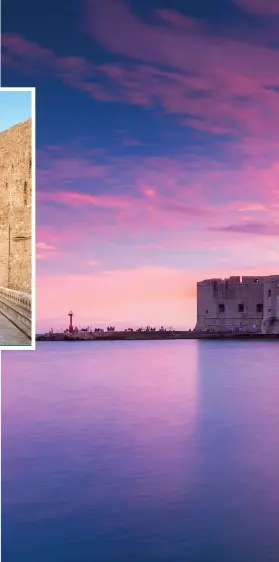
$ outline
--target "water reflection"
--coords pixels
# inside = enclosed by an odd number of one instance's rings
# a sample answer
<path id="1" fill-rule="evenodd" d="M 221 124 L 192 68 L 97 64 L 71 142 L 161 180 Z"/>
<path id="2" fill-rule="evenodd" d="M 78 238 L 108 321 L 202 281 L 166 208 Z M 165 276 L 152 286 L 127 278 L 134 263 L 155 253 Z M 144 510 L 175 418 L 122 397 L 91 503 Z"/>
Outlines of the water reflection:
<path id="1" fill-rule="evenodd" d="M 279 543 L 276 523 L 279 519 L 279 493 L 277 484 L 279 456 L 279 381 L 277 365 L 278 346 L 276 342 L 225 342 L 206 342 L 200 341 L 197 348 L 198 366 L 198 382 L 201 405 L 199 409 L 198 429 L 199 457 L 200 461 L 198 483 L 203 482 L 202 503 L 204 507 L 202 513 L 207 522 L 207 548 L 212 552 L 230 552 L 231 560 L 238 560 L 240 552 L 249 559 L 258 560 L 273 560 L 279 551 Z"/>
<path id="2" fill-rule="evenodd" d="M 162 560 L 200 562 L 248 561 L 278 560 L 279 545 L 276 530 L 279 514 L 279 494 L 277 484 L 277 470 L 279 458 L 279 394 L 277 362 L 278 346 L 273 342 L 264 344 L 255 342 L 174 342 L 133 342 L 62 344 L 53 343 L 40 345 L 35 353 L 4 354 L 2 374 L 3 398 L 2 418 L 3 494 L 3 562 L 25 559 L 29 562 L 114 561 L 158 562 Z"/>
<path id="3" fill-rule="evenodd" d="M 56 526 L 61 525 L 61 543 L 68 537 L 70 520 L 78 516 L 82 518 L 86 527 L 90 519 L 95 526 L 96 537 L 109 526 L 118 539 L 124 530 L 133 534 L 142 527 L 142 541 L 154 532 L 154 518 L 163 517 L 165 526 L 170 524 L 169 513 L 181 512 L 190 492 L 196 469 L 196 446 L 195 429 L 197 410 L 197 358 L 195 345 L 185 354 L 185 345 L 165 346 L 163 342 L 135 342 L 128 346 L 122 343 L 70 346 L 51 344 L 42 345 L 35 354 L 15 354 L 5 358 L 3 364 L 3 483 L 5 539 L 7 552 L 15 551 L 15 546 L 10 542 L 13 529 L 26 527 L 26 517 L 34 530 L 24 546 L 29 549 L 29 557 L 45 540 L 45 533 L 34 534 L 37 525 L 51 517 Z M 52 533 L 55 529 L 47 526 L 48 533 Z"/>

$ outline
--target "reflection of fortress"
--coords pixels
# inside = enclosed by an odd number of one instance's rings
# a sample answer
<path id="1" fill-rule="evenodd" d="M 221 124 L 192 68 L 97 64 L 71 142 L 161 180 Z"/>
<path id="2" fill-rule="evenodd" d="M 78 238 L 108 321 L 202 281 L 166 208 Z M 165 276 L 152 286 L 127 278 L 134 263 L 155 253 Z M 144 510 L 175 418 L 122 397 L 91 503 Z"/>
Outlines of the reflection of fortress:
<path id="1" fill-rule="evenodd" d="M 234 331 L 257 332 L 262 331 L 265 333 L 279 333 L 279 275 L 272 276 L 252 277 L 247 276 L 243 277 L 231 277 L 228 279 L 212 279 L 201 281 L 197 283 L 197 322 L 195 330 L 200 331 L 208 330 L 221 331 Z"/>

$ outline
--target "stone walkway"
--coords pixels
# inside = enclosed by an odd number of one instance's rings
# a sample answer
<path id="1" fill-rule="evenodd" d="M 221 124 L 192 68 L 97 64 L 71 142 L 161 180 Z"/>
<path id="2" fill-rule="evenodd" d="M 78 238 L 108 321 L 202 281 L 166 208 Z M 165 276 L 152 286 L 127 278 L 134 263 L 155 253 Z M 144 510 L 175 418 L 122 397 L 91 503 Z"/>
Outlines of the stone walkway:
<path id="1" fill-rule="evenodd" d="M 30 340 L 4 316 L 0 312 L 0 346 L 9 345 L 18 345 L 31 344 Z"/>

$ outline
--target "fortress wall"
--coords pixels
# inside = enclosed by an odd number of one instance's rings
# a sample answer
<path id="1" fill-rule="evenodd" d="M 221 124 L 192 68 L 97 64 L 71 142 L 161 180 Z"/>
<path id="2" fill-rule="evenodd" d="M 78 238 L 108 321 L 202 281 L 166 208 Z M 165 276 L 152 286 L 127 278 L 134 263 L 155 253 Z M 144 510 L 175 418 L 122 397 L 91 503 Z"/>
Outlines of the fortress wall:
<path id="1" fill-rule="evenodd" d="M 199 330 L 210 328 L 213 323 L 213 321 L 216 317 L 216 303 L 214 297 L 213 282 L 209 281 L 205 281 L 197 284 L 197 322 L 196 329 Z"/>
<path id="2" fill-rule="evenodd" d="M 273 317 L 279 318 L 279 276 L 271 276 L 267 277 L 264 285 L 264 318 Z"/>
<path id="3" fill-rule="evenodd" d="M 7 255 L 8 257 L 8 229 L 6 228 L 1 228 L 2 223 L 1 216 L 0 218 L 0 285 L 5 286 L 7 286 L 8 280 Z"/>
<path id="4" fill-rule="evenodd" d="M 196 330 L 203 330 L 210 329 L 224 331 L 235 329 L 239 329 L 252 331 L 259 331 L 263 317 L 263 288 L 264 278 L 260 278 L 244 277 L 242 283 L 239 277 L 232 277 L 227 280 L 208 280 L 198 283 L 197 288 L 197 319 Z"/>
<path id="5" fill-rule="evenodd" d="M 31 118 L 5 131 L 0 134 L 0 285 L 26 292 L 31 292 L 31 204 L 32 200 L 31 181 L 32 162 L 31 157 L 32 150 L 31 137 Z"/>

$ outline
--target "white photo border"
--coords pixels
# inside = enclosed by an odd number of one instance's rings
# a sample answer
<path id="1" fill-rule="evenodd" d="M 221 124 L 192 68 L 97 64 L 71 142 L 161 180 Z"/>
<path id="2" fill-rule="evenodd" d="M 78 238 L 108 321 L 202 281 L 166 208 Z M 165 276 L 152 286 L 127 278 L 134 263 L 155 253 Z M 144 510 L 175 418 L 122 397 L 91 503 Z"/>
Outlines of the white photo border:
<path id="1" fill-rule="evenodd" d="M 31 92 L 31 119 L 32 127 L 31 131 L 32 141 L 32 149 L 31 188 L 32 197 L 31 200 L 31 331 L 31 343 L 23 345 L 0 345 L 0 363 L 1 361 L 1 351 L 34 351 L 36 348 L 36 87 L 4 87 L 0 86 L 0 94 L 3 92 Z"/>

